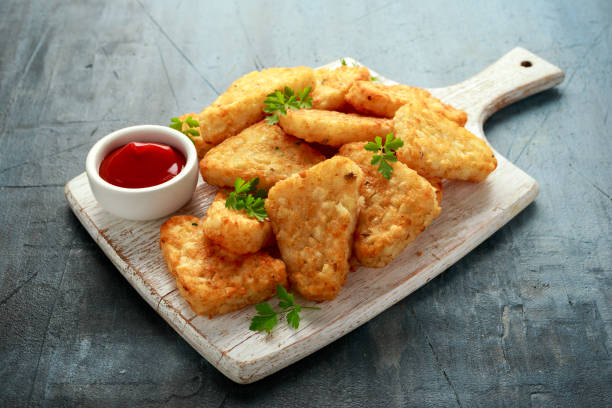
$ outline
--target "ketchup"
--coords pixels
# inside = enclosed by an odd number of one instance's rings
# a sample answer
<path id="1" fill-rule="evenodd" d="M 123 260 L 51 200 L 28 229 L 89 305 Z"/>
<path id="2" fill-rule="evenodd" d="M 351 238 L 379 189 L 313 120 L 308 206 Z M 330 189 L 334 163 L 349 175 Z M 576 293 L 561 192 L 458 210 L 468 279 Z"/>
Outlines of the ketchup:
<path id="1" fill-rule="evenodd" d="M 168 145 L 157 143 L 149 143 L 131 142 L 113 151 L 104 158 L 99 169 L 99 174 L 101 178 L 113 185 L 126 188 L 144 188 L 161 184 L 175 177 L 183 168 L 186 162 L 185 157 L 176 149 Z"/>

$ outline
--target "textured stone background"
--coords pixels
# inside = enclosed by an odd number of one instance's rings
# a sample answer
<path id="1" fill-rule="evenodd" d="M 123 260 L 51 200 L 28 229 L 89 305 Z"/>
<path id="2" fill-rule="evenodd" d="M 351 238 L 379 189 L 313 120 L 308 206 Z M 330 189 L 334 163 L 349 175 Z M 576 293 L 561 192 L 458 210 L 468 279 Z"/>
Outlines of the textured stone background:
<path id="1" fill-rule="evenodd" d="M 88 1 L 39 1 L 4 0 L 0 4 L 0 300 L 0 405 L 99 406 L 366 406 L 538 406 L 612 406 L 612 241 L 610 237 L 612 197 L 611 134 L 608 121 L 612 89 L 612 4 L 609 0 L 580 2 L 565 1 L 455 2 L 316 1 L 312 2 Z M 84 170 L 85 154 L 97 139 L 117 128 L 140 123 L 166 124 L 172 115 L 201 109 L 237 77 L 253 69 L 272 66 L 319 65 L 350 55 L 392 79 L 419 86 L 436 87 L 455 83 L 478 72 L 518 44 L 566 70 L 566 81 L 559 87 L 510 106 L 491 118 L 484 129 L 495 148 L 539 181 L 542 189 L 535 203 L 440 277 L 361 327 L 313 355 L 257 383 L 246 386 L 235 385 L 210 366 L 145 303 L 113 267 L 72 214 L 64 198 L 63 184 Z"/>

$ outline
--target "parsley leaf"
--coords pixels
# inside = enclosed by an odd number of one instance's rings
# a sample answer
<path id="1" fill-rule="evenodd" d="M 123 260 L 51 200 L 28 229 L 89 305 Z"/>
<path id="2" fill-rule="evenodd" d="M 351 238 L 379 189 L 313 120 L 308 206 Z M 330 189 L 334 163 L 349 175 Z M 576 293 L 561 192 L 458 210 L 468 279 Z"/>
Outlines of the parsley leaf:
<path id="1" fill-rule="evenodd" d="M 249 329 L 255 331 L 265 331 L 269 333 L 277 324 L 277 320 L 276 313 L 272 315 L 260 315 L 253 317 Z"/>
<path id="2" fill-rule="evenodd" d="M 342 67 L 343 66 L 358 67 L 362 66 L 359 63 L 355 62 L 351 62 L 350 65 L 347 62 L 343 57 L 340 61 Z"/>
<path id="3" fill-rule="evenodd" d="M 269 333 L 275 327 L 278 322 L 277 316 L 287 313 L 286 318 L 288 324 L 295 329 L 299 328 L 300 318 L 299 313 L 304 309 L 309 309 L 320 310 L 320 307 L 302 306 L 295 304 L 294 295 L 289 293 L 283 286 L 277 284 L 276 292 L 276 296 L 279 300 L 278 306 L 283 310 L 277 311 L 273 309 L 268 302 L 263 302 L 256 305 L 255 308 L 258 314 L 252 318 L 249 329 L 253 331 L 265 331 Z"/>
<path id="4" fill-rule="evenodd" d="M 169 127 L 183 133 L 193 142 L 192 136 L 200 136 L 200 128 L 198 120 L 194 119 L 190 116 L 188 116 L 182 121 L 176 117 L 171 118 L 171 123 Z"/>
<path id="5" fill-rule="evenodd" d="M 236 179 L 234 187 L 235 191 L 230 193 L 226 200 L 225 207 L 240 211 L 244 210 L 249 217 L 255 218 L 262 223 L 268 217 L 265 208 L 265 198 L 267 197 L 267 193 L 265 189 L 261 189 L 257 190 L 259 179 L 256 177 L 247 182 L 240 178 Z"/>
<path id="6" fill-rule="evenodd" d="M 275 313 L 271 306 L 266 302 L 264 302 L 257 305 L 256 304 L 256 309 L 260 315 L 271 315 L 275 314 Z"/>
<path id="7" fill-rule="evenodd" d="M 278 90 L 268 95 L 265 100 L 263 111 L 270 115 L 266 117 L 266 122 L 271 125 L 278 123 L 280 115 L 286 115 L 288 109 L 295 109 L 312 108 L 312 97 L 308 96 L 312 88 L 308 87 L 300 91 L 294 92 L 290 87 L 285 87 L 283 92 Z"/>
<path id="8" fill-rule="evenodd" d="M 286 319 L 288 323 L 292 328 L 297 329 L 299 326 L 300 321 L 299 312 L 298 308 L 295 308 L 287 314 Z"/>
<path id="9" fill-rule="evenodd" d="M 279 307 L 284 308 L 288 308 L 292 306 L 295 306 L 293 294 L 289 294 L 284 287 L 278 285 L 276 295 L 279 300 L 280 298 Z"/>
<path id="10" fill-rule="evenodd" d="M 393 169 L 393 167 L 389 164 L 392 162 L 397 162 L 397 158 L 394 151 L 403 146 L 403 142 L 400 138 L 395 138 L 393 133 L 390 133 L 385 136 L 385 142 L 383 146 L 382 141 L 382 137 L 376 137 L 374 142 L 367 142 L 363 149 L 376 153 L 372 156 L 371 165 L 379 165 L 378 170 L 385 178 L 390 179 Z"/>

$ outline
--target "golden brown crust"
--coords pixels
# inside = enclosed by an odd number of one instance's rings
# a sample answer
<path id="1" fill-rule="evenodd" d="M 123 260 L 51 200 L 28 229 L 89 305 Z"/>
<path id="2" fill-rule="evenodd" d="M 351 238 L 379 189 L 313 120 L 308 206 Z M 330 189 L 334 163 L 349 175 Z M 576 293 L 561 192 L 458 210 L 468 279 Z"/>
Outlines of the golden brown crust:
<path id="1" fill-rule="evenodd" d="M 299 139 L 285 134 L 278 125 L 269 125 L 262 121 L 247 128 L 235 136 L 229 138 L 210 150 L 200 162 L 200 170 L 203 178 L 208 184 L 224 187 L 233 187 L 237 177 L 247 180 L 259 177 L 259 187 L 269 189 L 277 182 L 288 177 L 293 174 L 309 168 L 325 159 L 323 155 Z"/>
<path id="2" fill-rule="evenodd" d="M 287 86 L 297 91 L 310 86 L 314 87 L 314 74 L 312 68 L 306 67 L 296 67 L 292 68 L 271 68 L 260 71 L 254 71 L 234 81 L 230 87 L 198 115 L 194 116 L 200 122 L 200 136 L 193 137 L 200 160 L 207 151 L 227 138 L 235 135 L 244 129 L 264 118 L 263 108 L 266 96 L 276 90 L 280 90 Z"/>
<path id="3" fill-rule="evenodd" d="M 436 195 L 436 199 L 439 206 L 441 206 L 443 195 L 443 188 L 442 179 L 438 178 L 430 178 L 426 180 L 431 184 L 435 191 Z M 436 217 L 439 215 L 437 213 Z"/>
<path id="4" fill-rule="evenodd" d="M 258 303 L 273 296 L 277 285 L 287 286 L 285 266 L 281 260 L 275 259 L 263 251 L 247 255 L 236 255 L 214 244 L 205 237 L 202 221 L 196 217 L 184 215 L 170 218 L 160 228 L 160 246 L 169 271 L 175 277 L 181 296 L 188 302 L 195 313 L 213 315 L 235 311 L 245 306 Z"/>
<path id="5" fill-rule="evenodd" d="M 425 104 L 429 109 L 441 114 L 456 123 L 460 126 L 464 126 L 467 120 L 467 115 L 465 112 L 443 103 L 438 99 L 432 96 L 427 90 L 400 84 L 389 86 L 369 81 L 355 81 L 347 93 L 345 98 L 346 102 L 351 105 L 360 112 L 380 117 L 393 118 L 398 109 L 402 106 L 410 102 L 419 101 Z"/>
<path id="6" fill-rule="evenodd" d="M 445 104 L 437 98 L 432 96 L 423 100 L 427 109 L 442 115 L 459 126 L 463 127 L 467 121 L 468 117 L 466 112 L 455 108 L 449 104 Z"/>
<path id="7" fill-rule="evenodd" d="M 348 157 L 360 166 L 364 174 L 364 180 L 360 187 L 360 194 L 365 200 L 364 206 L 359 215 L 359 219 L 354 236 L 353 254 L 363 266 L 381 268 L 388 264 L 429 225 L 440 212 L 434 189 L 428 181 L 400 162 L 391 163 L 393 170 L 391 179 L 387 180 L 377 170 L 377 166 L 371 165 L 372 153 L 364 149 L 365 142 L 346 144 L 340 149 L 339 154 Z"/>
<path id="8" fill-rule="evenodd" d="M 344 144 L 357 141 L 371 141 L 377 136 L 384 136 L 393 131 L 392 120 L 368 117 L 331 111 L 311 109 L 289 110 L 286 115 L 280 116 L 279 124 L 285 132 L 306 141 L 339 147 Z"/>
<path id="9" fill-rule="evenodd" d="M 226 207 L 225 202 L 229 195 L 226 191 L 219 190 L 216 195 L 214 201 L 208 209 L 206 214 L 206 218 L 202 221 L 205 236 L 214 243 L 221 246 L 227 250 L 239 254 L 254 253 L 274 243 L 274 237 L 271 224 L 269 220 L 261 222 L 254 218 L 250 217 L 243 211 L 234 210 Z"/>
<path id="10" fill-rule="evenodd" d="M 355 81 L 369 79 L 370 75 L 369 70 L 364 67 L 356 67 L 342 66 L 332 70 L 323 68 L 314 70 L 315 80 L 315 86 L 311 94 L 313 99 L 312 107 L 316 109 L 331 110 L 341 110 L 345 104 L 344 98 L 350 87 Z"/>
<path id="11" fill-rule="evenodd" d="M 395 135 L 403 140 L 404 145 L 396 151 L 398 159 L 426 178 L 444 178 L 452 180 L 461 180 L 477 182 L 484 180 L 497 166 L 497 162 L 493 152 L 484 140 L 480 139 L 462 127 L 438 113 L 429 109 L 422 103 L 416 101 L 405 105 L 398 110 L 394 119 Z"/>
<path id="12" fill-rule="evenodd" d="M 361 169 L 349 159 L 336 156 L 309 169 L 279 182 L 270 190 L 266 204 L 266 209 L 271 220 L 281 254 L 286 264 L 292 286 L 305 297 L 312 300 L 329 300 L 335 297 L 346 280 L 349 267 L 348 261 L 351 253 L 352 239 L 358 216 L 360 205 L 359 189 L 363 176 Z"/>
<path id="13" fill-rule="evenodd" d="M 392 118 L 399 107 L 416 98 L 425 98 L 430 96 L 429 92 L 423 89 L 404 85 L 399 85 L 387 86 L 382 84 L 369 81 L 356 81 L 349 90 L 345 98 L 346 102 L 359 111 L 374 116 Z"/>

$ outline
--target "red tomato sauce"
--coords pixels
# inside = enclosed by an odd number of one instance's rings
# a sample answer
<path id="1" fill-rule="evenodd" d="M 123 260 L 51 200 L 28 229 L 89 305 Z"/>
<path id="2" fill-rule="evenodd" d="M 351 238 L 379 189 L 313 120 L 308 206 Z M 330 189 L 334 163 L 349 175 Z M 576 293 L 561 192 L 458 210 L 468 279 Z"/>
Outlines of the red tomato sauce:
<path id="1" fill-rule="evenodd" d="M 186 159 L 178 150 L 168 145 L 157 143 L 149 143 L 131 142 L 113 151 L 104 158 L 100 166 L 99 171 L 101 178 L 113 185 L 126 188 L 144 188 L 161 184 L 178 175 L 185 165 Z"/>

